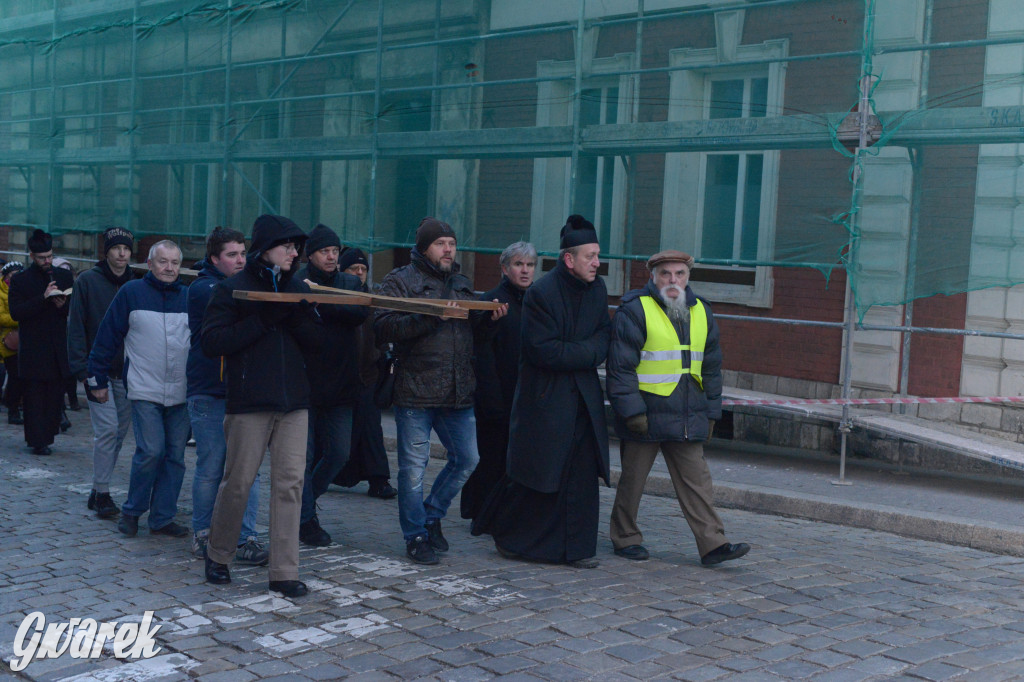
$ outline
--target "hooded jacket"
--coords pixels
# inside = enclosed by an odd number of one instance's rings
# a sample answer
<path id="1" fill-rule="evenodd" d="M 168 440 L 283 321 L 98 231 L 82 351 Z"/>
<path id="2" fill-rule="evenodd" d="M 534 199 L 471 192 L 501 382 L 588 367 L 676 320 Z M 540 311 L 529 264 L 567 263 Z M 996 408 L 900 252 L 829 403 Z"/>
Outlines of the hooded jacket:
<path id="1" fill-rule="evenodd" d="M 233 299 L 233 291 L 271 291 L 305 293 L 310 288 L 293 277 L 294 268 L 286 272 L 276 272 L 262 261 L 258 255 L 284 241 L 304 242 L 305 235 L 293 221 L 277 216 L 261 216 L 255 224 L 248 258 L 244 270 L 218 283 L 214 288 L 201 328 L 201 348 L 208 357 L 224 356 L 226 367 L 226 413 L 289 412 L 310 407 L 310 389 L 303 352 L 316 352 L 323 341 L 322 331 L 316 321 L 312 307 L 304 304 L 271 303 Z M 268 324 L 260 314 L 268 306 L 287 306 L 290 311 L 280 322 Z"/>
<path id="2" fill-rule="evenodd" d="M 126 283 L 117 292 L 99 326 L 88 360 L 89 384 L 101 389 L 107 388 L 114 357 L 123 343 L 125 358 L 125 381 L 129 400 L 144 400 L 166 406 L 184 404 L 186 397 L 186 365 L 190 336 L 187 322 L 186 301 L 187 289 L 178 281 L 169 284 L 159 280 L 150 272 L 141 279 Z"/>
<path id="3" fill-rule="evenodd" d="M 493 326 L 486 324 L 487 316 L 474 311 L 468 320 L 452 319 L 444 320 L 439 316 L 380 309 L 376 314 L 374 328 L 377 344 L 396 343 L 397 359 L 394 390 L 394 403 L 397 407 L 466 409 L 473 406 L 473 397 L 476 385 L 473 368 L 474 329 L 482 333 L 486 327 L 493 334 Z M 398 297 L 461 300 L 476 300 L 469 278 L 459 273 L 459 264 L 453 263 L 452 272 L 443 272 L 414 247 L 411 252 L 412 263 L 395 269 L 384 278 L 380 291 L 382 295 Z"/>
<path id="4" fill-rule="evenodd" d="M 616 417 L 615 430 L 620 439 L 639 441 L 704 441 L 708 434 L 708 420 L 721 418 L 722 384 L 722 355 L 719 343 L 719 331 L 709 305 L 701 299 L 707 312 L 708 331 L 701 370 L 703 391 L 691 376 L 685 372 L 675 389 L 668 397 L 640 391 L 636 370 L 640 362 L 641 350 L 646 341 L 646 318 L 640 298 L 649 295 L 664 309 L 662 296 L 652 281 L 643 288 L 631 291 L 624 295 L 612 322 L 612 336 L 606 368 L 606 389 Z M 648 437 L 642 437 L 629 431 L 624 424 L 627 418 L 644 413 L 648 416 Z M 674 323 L 680 344 L 689 344 L 689 325 Z M 688 285 L 686 291 L 686 305 L 691 308 L 699 299 Z M 688 366 L 688 351 L 685 356 Z"/>

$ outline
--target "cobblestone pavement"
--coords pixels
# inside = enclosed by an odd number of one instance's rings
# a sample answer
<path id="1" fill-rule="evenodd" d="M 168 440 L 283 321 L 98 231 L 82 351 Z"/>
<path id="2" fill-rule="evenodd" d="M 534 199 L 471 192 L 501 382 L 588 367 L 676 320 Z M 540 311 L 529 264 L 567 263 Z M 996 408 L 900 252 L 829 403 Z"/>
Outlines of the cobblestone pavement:
<path id="1" fill-rule="evenodd" d="M 1024 679 L 1024 560 L 841 526 L 728 510 L 722 513 L 730 539 L 754 545 L 747 558 L 712 569 L 701 568 L 691 536 L 673 499 L 647 497 L 640 511 L 652 560 L 635 563 L 612 555 L 605 519 L 599 544 L 600 567 L 591 571 L 500 559 L 487 539 L 470 537 L 467 523 L 456 517 L 444 525 L 453 549 L 434 568 L 411 565 L 404 558 L 395 502 L 367 498 L 363 488 L 333 490 L 324 496 L 319 517 L 337 542 L 329 548 L 302 548 L 300 571 L 313 592 L 293 602 L 268 594 L 265 568 L 235 567 L 232 585 L 214 587 L 203 582 L 201 561 L 190 558 L 187 540 L 150 536 L 143 527 L 136 539 L 122 538 L 113 522 L 99 520 L 85 509 L 91 471 L 85 411 L 76 413 L 71 436 L 59 437 L 54 456 L 40 459 L 27 453 L 18 430 L 0 425 L 0 651 L 5 662 L 0 673 L 18 679 L 145 680 L 194 678 L 235 682 L 258 679 L 475 680 L 502 677 L 515 680 L 625 679 L 738 680 Z M 98 662 L 63 657 L 33 661 L 23 673 L 12 673 L 7 666 L 18 626 L 29 612 L 41 611 L 50 623 L 89 617 L 102 621 L 139 621 L 146 610 L 157 612 L 159 655 L 146 661 L 118 661 L 107 648 Z M 115 501 L 123 500 L 130 449 L 127 443 L 116 476 Z M 179 523 L 190 522 L 190 469 L 180 502 Z M 609 511 L 613 490 L 602 490 L 602 512 Z"/>

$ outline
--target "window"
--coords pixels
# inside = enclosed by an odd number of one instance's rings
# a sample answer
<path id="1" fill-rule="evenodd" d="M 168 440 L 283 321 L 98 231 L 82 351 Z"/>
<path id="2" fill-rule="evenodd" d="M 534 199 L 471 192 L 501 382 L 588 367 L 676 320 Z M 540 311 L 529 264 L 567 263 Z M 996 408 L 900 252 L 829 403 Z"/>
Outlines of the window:
<path id="1" fill-rule="evenodd" d="M 686 250 L 699 259 L 745 261 L 770 260 L 773 251 L 779 151 L 768 151 L 672 153 L 667 155 L 663 209 L 662 247 Z M 729 67 L 717 49 L 697 50 L 683 49 L 670 51 L 670 64 L 692 68 L 671 73 L 669 120 L 721 120 L 728 131 L 728 120 L 758 119 L 781 114 L 784 70 L 783 63 Z M 763 266 L 703 264 L 694 274 L 694 281 L 700 282 L 701 295 L 713 300 L 770 308 L 772 296 L 771 268 Z M 738 46 L 736 61 L 754 61 L 786 56 L 787 41 L 771 41 L 755 46 Z"/>
<path id="2" fill-rule="evenodd" d="M 579 213 L 594 223 L 603 253 L 624 253 L 627 194 L 626 169 L 619 157 L 579 155 L 578 159 L 576 197 L 571 199 L 571 160 L 566 158 L 536 159 L 535 164 L 531 224 L 531 240 L 540 251 L 558 251 L 558 229 L 570 214 Z M 615 124 L 630 121 L 632 109 L 632 79 L 628 76 L 600 76 L 604 73 L 633 69 L 632 54 L 621 54 L 613 57 L 593 59 L 580 102 L 580 127 Z M 573 123 L 573 82 L 570 77 L 575 73 L 574 62 L 542 62 L 538 64 L 538 76 L 566 79 L 541 83 L 538 88 L 537 126 L 565 126 Z M 600 274 L 605 277 L 610 295 L 623 294 L 625 269 L 621 260 L 603 260 Z M 541 270 L 550 269 L 555 259 L 542 259 Z"/>

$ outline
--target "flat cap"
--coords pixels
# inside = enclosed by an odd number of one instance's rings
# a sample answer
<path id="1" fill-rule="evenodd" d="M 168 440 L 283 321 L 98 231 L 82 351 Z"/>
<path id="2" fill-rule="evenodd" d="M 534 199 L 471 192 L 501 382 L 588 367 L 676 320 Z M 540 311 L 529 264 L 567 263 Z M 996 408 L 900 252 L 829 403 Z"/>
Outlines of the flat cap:
<path id="1" fill-rule="evenodd" d="M 694 262 L 694 258 L 690 255 L 684 252 L 676 250 L 665 250 L 652 255 L 647 262 L 647 269 L 652 272 L 655 267 L 661 264 L 671 262 L 681 262 L 687 265 L 688 269 L 692 269 Z"/>

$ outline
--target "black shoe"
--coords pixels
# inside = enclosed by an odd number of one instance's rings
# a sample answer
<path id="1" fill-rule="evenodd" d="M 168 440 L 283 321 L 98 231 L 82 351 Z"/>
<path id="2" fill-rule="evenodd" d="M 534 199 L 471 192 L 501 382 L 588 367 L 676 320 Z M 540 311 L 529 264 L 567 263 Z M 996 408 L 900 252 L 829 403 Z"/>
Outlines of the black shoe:
<path id="1" fill-rule="evenodd" d="M 205 573 L 206 581 L 212 584 L 226 584 L 231 582 L 230 572 L 228 566 L 217 562 L 207 557 L 205 559 Z"/>
<path id="2" fill-rule="evenodd" d="M 430 544 L 436 552 L 447 552 L 449 549 L 449 544 L 442 534 L 440 519 L 439 518 L 425 526 L 429 536 Z"/>
<path id="3" fill-rule="evenodd" d="M 614 549 L 614 553 L 619 556 L 632 560 L 640 561 L 649 559 L 649 551 L 641 545 L 637 544 L 638 545 L 632 545 L 622 548 L 618 548 Z"/>
<path id="4" fill-rule="evenodd" d="M 411 540 L 407 542 L 407 556 L 415 563 L 427 565 L 434 565 L 440 563 L 430 541 L 426 535 L 417 535 Z"/>
<path id="5" fill-rule="evenodd" d="M 287 598 L 293 598 L 305 596 L 308 592 L 308 588 L 303 582 L 296 580 L 284 580 L 282 581 L 269 581 L 269 590 L 280 593 Z"/>
<path id="6" fill-rule="evenodd" d="M 95 489 L 92 489 L 89 496 L 87 504 L 87 508 L 90 510 L 96 510 L 96 505 L 97 493 Z"/>
<path id="7" fill-rule="evenodd" d="M 39 456 L 48 456 L 52 454 L 52 451 L 49 446 L 38 446 L 32 448 L 32 454 Z"/>
<path id="8" fill-rule="evenodd" d="M 600 564 L 599 560 L 593 557 L 590 557 L 567 562 L 569 566 L 580 569 L 590 569 L 597 568 Z"/>
<path id="9" fill-rule="evenodd" d="M 392 499 L 398 495 L 397 490 L 388 483 L 390 482 L 386 481 L 378 484 L 371 483 L 366 494 L 371 497 L 383 499 Z"/>
<path id="10" fill-rule="evenodd" d="M 70 402 L 68 408 L 72 411 L 79 411 L 83 408 L 77 399 Z"/>
<path id="11" fill-rule="evenodd" d="M 510 551 L 503 548 L 495 540 L 495 549 L 503 558 L 511 560 L 517 560 L 521 558 L 519 554 Z"/>
<path id="12" fill-rule="evenodd" d="M 157 529 L 150 529 L 150 535 L 163 535 L 178 538 L 185 537 L 191 534 L 190 533 L 189 529 L 173 521 Z"/>
<path id="13" fill-rule="evenodd" d="M 65 412 L 62 410 L 61 414 L 62 416 L 60 427 L 60 431 L 63 433 L 70 429 L 71 423 Z"/>
<path id="14" fill-rule="evenodd" d="M 725 543 L 702 557 L 700 562 L 705 566 L 711 566 L 722 562 L 739 558 L 743 556 L 749 552 L 750 548 L 749 544 L 743 543 L 733 544 Z"/>
<path id="15" fill-rule="evenodd" d="M 118 524 L 118 530 L 127 537 L 135 537 L 138 532 L 138 521 L 139 517 L 126 514 L 122 514 Z"/>
<path id="16" fill-rule="evenodd" d="M 8 420 L 8 424 L 13 425 L 24 425 L 24 420 L 21 415 L 20 410 L 14 409 L 9 411 Z"/>
<path id="17" fill-rule="evenodd" d="M 119 508 L 112 500 L 108 491 L 103 493 L 96 493 L 95 503 L 95 507 L 90 507 L 90 509 L 95 509 L 97 517 L 103 519 L 113 518 L 119 514 Z"/>
<path id="18" fill-rule="evenodd" d="M 315 514 L 309 521 L 300 524 L 299 533 L 300 542 L 306 545 L 318 547 L 324 547 L 330 545 L 332 541 L 331 537 L 319 524 L 318 518 Z M 284 583 L 289 581 L 280 581 Z"/>

